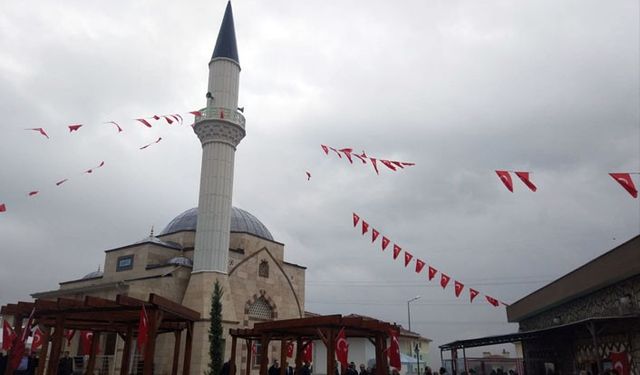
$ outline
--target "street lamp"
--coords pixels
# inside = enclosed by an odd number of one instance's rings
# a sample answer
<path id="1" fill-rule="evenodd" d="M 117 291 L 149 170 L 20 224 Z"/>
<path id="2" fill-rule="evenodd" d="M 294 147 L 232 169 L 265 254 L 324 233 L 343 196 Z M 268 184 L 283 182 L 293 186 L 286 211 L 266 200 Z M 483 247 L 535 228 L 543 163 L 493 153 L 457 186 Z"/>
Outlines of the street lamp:
<path id="1" fill-rule="evenodd" d="M 407 303 L 408 321 L 408 330 L 411 331 L 411 322 L 410 307 L 410 303 L 415 301 L 421 298 L 419 295 L 415 297 L 408 300 Z"/>

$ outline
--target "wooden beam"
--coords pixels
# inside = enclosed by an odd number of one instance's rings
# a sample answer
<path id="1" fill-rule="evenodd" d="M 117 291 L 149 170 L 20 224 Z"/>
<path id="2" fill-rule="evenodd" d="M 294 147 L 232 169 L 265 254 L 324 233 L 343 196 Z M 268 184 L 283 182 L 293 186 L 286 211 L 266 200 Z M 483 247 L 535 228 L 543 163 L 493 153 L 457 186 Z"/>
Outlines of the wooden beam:
<path id="1" fill-rule="evenodd" d="M 180 304 L 160 296 L 152 293 L 149 298 L 149 302 L 159 307 L 163 310 L 172 314 L 178 316 L 187 320 L 196 321 L 200 319 L 200 315 L 198 312 L 188 308 Z"/>
<path id="2" fill-rule="evenodd" d="M 303 341 L 301 337 L 297 337 L 296 340 L 296 344 L 295 365 L 295 375 L 299 375 L 302 368 L 302 358 L 304 346 Z"/>
<path id="3" fill-rule="evenodd" d="M 122 306 L 138 307 L 149 305 L 145 301 L 124 295 L 118 294 L 116 297 L 116 303 Z"/>
<path id="4" fill-rule="evenodd" d="M 61 309 L 74 308 L 79 308 L 84 307 L 84 301 L 75 299 L 63 298 L 60 297 L 56 299 L 60 310 Z"/>
<path id="5" fill-rule="evenodd" d="M 247 347 L 247 358 L 246 362 L 245 375 L 251 375 L 251 368 L 252 354 L 253 344 L 251 339 L 247 339 L 249 340 L 245 340 Z"/>
<path id="6" fill-rule="evenodd" d="M 190 375 L 190 366 L 192 354 L 193 333 L 194 327 L 194 322 L 188 322 L 187 334 L 185 342 L 185 347 L 183 363 L 183 375 Z"/>
<path id="7" fill-rule="evenodd" d="M 133 331 L 133 327 L 129 324 L 123 338 L 124 340 L 124 345 L 121 364 L 120 371 L 120 375 L 128 375 L 129 371 L 130 364 L 132 343 Z"/>
<path id="8" fill-rule="evenodd" d="M 287 357 L 286 356 L 286 352 L 287 340 L 285 339 L 281 339 L 280 342 L 280 360 L 279 358 L 280 364 L 280 369 L 279 374 L 282 375 L 286 375 L 285 370 L 286 372 L 285 365 Z"/>
<path id="9" fill-rule="evenodd" d="M 334 375 L 336 370 L 335 349 L 335 340 L 336 334 L 334 328 L 329 329 L 326 346 L 326 351 L 327 375 Z M 384 374 L 387 372 L 379 372 L 379 369 L 375 374 Z"/>
<path id="10" fill-rule="evenodd" d="M 52 340 L 52 344 L 48 366 L 47 371 L 47 375 L 57 375 L 58 367 L 58 363 L 60 359 L 60 353 L 62 345 L 62 341 L 64 338 L 64 314 L 59 314 L 56 318 L 55 328 L 54 333 Z"/>
<path id="11" fill-rule="evenodd" d="M 95 367 L 96 357 L 98 350 L 100 338 L 100 332 L 98 331 L 93 333 L 91 340 L 90 353 L 86 369 L 86 375 L 93 375 Z"/>
<path id="12" fill-rule="evenodd" d="M 260 370 L 259 374 L 262 375 L 267 375 L 268 361 L 269 363 L 268 352 L 268 347 L 270 339 L 269 335 L 267 334 L 263 334 L 261 338 L 261 355 Z"/>
<path id="13" fill-rule="evenodd" d="M 159 323 L 161 319 L 161 312 L 157 308 L 153 307 L 149 310 L 147 310 L 148 320 L 148 335 L 147 342 L 144 349 L 144 360 L 143 375 L 153 375 L 153 370 L 155 351 L 155 347 L 157 336 L 157 330 Z"/>
<path id="14" fill-rule="evenodd" d="M 231 375 L 235 375 L 236 373 L 236 355 L 237 337 L 233 336 L 232 335 L 231 350 L 229 362 L 229 374 Z"/>
<path id="15" fill-rule="evenodd" d="M 84 306 L 98 308 L 108 308 L 121 307 L 121 305 L 120 305 L 114 301 L 97 297 L 89 296 L 85 296 L 84 302 Z"/>
<path id="16" fill-rule="evenodd" d="M 172 364 L 172 370 L 171 375 L 178 375 L 178 365 L 180 352 L 181 338 L 181 331 L 175 331 L 174 334 L 174 350 Z"/>

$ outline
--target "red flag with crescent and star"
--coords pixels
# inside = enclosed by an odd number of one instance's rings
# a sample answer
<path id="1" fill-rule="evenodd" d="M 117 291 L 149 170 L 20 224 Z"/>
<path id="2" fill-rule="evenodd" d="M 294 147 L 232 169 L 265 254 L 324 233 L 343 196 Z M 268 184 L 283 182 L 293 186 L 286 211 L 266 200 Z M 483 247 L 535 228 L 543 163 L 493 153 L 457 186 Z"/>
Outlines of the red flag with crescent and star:
<path id="1" fill-rule="evenodd" d="M 313 358 L 313 341 L 308 341 L 304 346 L 304 348 L 302 352 L 302 360 L 305 362 L 311 363 Z"/>
<path id="2" fill-rule="evenodd" d="M 390 243 L 390 239 L 389 239 L 385 236 L 384 235 L 381 242 L 381 246 L 383 251 L 386 250 L 386 249 Z"/>
<path id="3" fill-rule="evenodd" d="M 360 217 L 355 213 L 353 213 L 353 223 L 354 227 L 356 227 L 360 219 Z"/>
<path id="4" fill-rule="evenodd" d="M 530 181 L 529 172 L 515 172 L 516 175 L 531 191 L 535 192 L 538 188 Z"/>
<path id="5" fill-rule="evenodd" d="M 610 176 L 617 182 L 634 198 L 638 198 L 638 192 L 631 177 L 629 173 L 610 173 Z"/>
<path id="6" fill-rule="evenodd" d="M 485 295 L 486 300 L 492 305 L 496 307 L 498 307 L 500 303 L 499 302 L 498 300 L 492 297 Z"/>
<path id="7" fill-rule="evenodd" d="M 612 352 L 609 354 L 609 358 L 611 361 L 613 369 L 617 370 L 619 375 L 631 375 L 630 368 L 627 351 L 622 352 Z"/>
<path id="8" fill-rule="evenodd" d="M 398 257 L 402 250 L 397 244 L 394 244 L 393 247 L 393 257 L 394 261 Z"/>
<path id="9" fill-rule="evenodd" d="M 425 262 L 419 259 L 416 259 L 416 263 L 415 270 L 416 273 L 420 273 L 426 264 Z"/>
<path id="10" fill-rule="evenodd" d="M 81 348 L 84 355 L 90 355 L 91 347 L 92 342 L 94 334 L 92 331 L 81 331 L 80 334 Z"/>
<path id="11" fill-rule="evenodd" d="M 389 335 L 390 337 L 390 345 L 388 353 L 389 359 L 389 365 L 395 368 L 400 371 L 401 367 L 400 348 L 398 336 L 398 332 L 392 330 Z"/>
<path id="12" fill-rule="evenodd" d="M 513 185 L 511 177 L 508 171 L 500 170 L 495 170 L 496 173 L 500 179 L 510 192 L 513 192 Z"/>
<path id="13" fill-rule="evenodd" d="M 368 232 L 369 224 L 364 220 L 362 220 L 362 235 L 363 235 Z"/>
<path id="14" fill-rule="evenodd" d="M 8 321 L 4 320 L 3 323 L 3 333 L 2 350 L 3 350 L 7 351 L 11 349 L 13 343 L 16 338 L 16 335 L 14 331 L 8 322 Z"/>
<path id="15" fill-rule="evenodd" d="M 373 230 L 372 228 L 372 242 L 375 242 L 379 235 L 380 234 L 379 231 L 374 228 Z"/>
<path id="16" fill-rule="evenodd" d="M 472 288 L 469 288 L 470 299 L 470 303 L 472 303 L 474 299 L 479 293 L 480 292 Z"/>
<path id="17" fill-rule="evenodd" d="M 447 275 L 443 273 L 441 273 L 441 277 L 440 284 L 441 285 L 444 290 L 448 284 L 450 280 L 450 277 Z"/>
<path id="18" fill-rule="evenodd" d="M 33 331 L 33 338 L 32 342 L 31 347 L 32 352 L 41 347 L 43 343 L 43 339 L 44 339 L 42 331 L 36 326 Z"/>
<path id="19" fill-rule="evenodd" d="M 430 281 L 434 278 L 437 273 L 437 269 L 436 269 L 431 266 L 429 266 L 428 269 L 428 276 Z"/>
<path id="20" fill-rule="evenodd" d="M 405 267 L 409 266 L 408 265 L 411 261 L 413 257 L 413 255 L 406 251 L 404 253 L 404 259 Z"/>
<path id="21" fill-rule="evenodd" d="M 456 297 L 459 297 L 461 293 L 464 288 L 464 284 L 456 280 L 454 282 L 454 288 Z"/>
<path id="22" fill-rule="evenodd" d="M 337 359 L 341 364 L 343 368 L 346 368 L 348 364 L 348 353 L 349 345 L 346 339 L 345 329 L 343 327 L 339 332 L 336 341 L 336 347 L 335 351 Z"/>

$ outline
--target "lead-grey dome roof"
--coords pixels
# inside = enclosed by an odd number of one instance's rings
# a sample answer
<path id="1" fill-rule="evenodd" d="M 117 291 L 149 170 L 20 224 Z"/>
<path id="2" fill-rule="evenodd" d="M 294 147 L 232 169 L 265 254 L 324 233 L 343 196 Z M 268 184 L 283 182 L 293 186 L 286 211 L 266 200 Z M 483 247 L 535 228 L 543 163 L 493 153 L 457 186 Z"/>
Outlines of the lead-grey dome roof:
<path id="1" fill-rule="evenodd" d="M 248 233 L 265 239 L 273 241 L 272 235 L 263 223 L 250 213 L 236 207 L 232 207 L 230 232 Z M 180 231 L 196 231 L 197 215 L 198 209 L 196 207 L 185 211 L 174 218 L 162 231 L 159 235 L 163 235 Z"/>

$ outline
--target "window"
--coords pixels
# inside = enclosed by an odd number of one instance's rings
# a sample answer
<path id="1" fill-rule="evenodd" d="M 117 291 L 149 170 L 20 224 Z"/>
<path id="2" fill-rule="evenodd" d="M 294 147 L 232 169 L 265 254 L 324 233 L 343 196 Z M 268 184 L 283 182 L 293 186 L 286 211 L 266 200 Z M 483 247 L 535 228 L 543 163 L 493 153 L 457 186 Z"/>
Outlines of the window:
<path id="1" fill-rule="evenodd" d="M 269 264 L 266 260 L 262 260 L 259 265 L 258 273 L 260 277 L 263 277 L 268 278 L 269 276 Z"/>
<path id="2" fill-rule="evenodd" d="M 261 342 L 259 341 L 254 341 L 252 344 L 252 349 L 251 347 L 252 353 L 252 362 L 253 367 L 259 367 L 261 362 L 262 357 L 261 348 Z"/>
<path id="3" fill-rule="evenodd" d="M 126 256 L 122 256 L 117 259 L 117 263 L 116 272 L 130 270 L 133 268 L 133 264 L 134 256 L 132 255 L 128 255 Z"/>
<path id="4" fill-rule="evenodd" d="M 257 319 L 262 320 L 271 320 L 273 317 L 273 313 L 272 309 L 264 297 L 259 297 L 254 303 L 249 306 L 248 311 L 249 318 Z"/>

